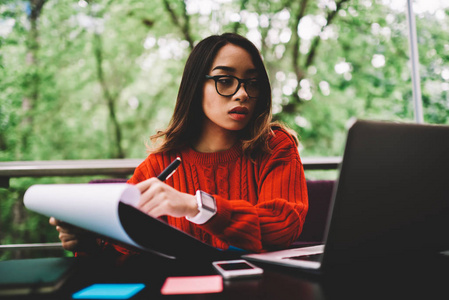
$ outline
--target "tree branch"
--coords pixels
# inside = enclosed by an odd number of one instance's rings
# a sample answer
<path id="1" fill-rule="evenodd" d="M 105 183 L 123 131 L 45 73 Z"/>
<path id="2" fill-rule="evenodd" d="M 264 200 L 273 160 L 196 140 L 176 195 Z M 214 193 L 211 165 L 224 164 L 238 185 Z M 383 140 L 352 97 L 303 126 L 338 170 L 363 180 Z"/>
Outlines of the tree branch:
<path id="1" fill-rule="evenodd" d="M 39 97 L 40 91 L 40 78 L 38 57 L 39 43 L 39 37 L 38 20 L 46 0 L 30 0 L 30 11 L 28 17 L 30 23 L 30 27 L 26 42 L 26 62 L 27 70 L 24 79 L 25 90 L 21 106 L 24 117 L 21 122 L 21 126 L 23 127 L 24 131 L 21 137 L 22 148 L 28 148 L 28 138 L 33 126 L 33 110 Z"/>
<path id="2" fill-rule="evenodd" d="M 293 29 L 293 35 L 294 39 L 293 44 L 292 61 L 294 69 L 298 82 L 304 77 L 304 73 L 301 70 L 299 61 L 300 59 L 300 50 L 299 52 L 300 44 L 300 38 L 298 32 L 298 27 L 301 20 L 304 16 L 308 1 L 309 0 L 302 0 L 300 4 L 298 13 L 296 17 Z"/>
<path id="3" fill-rule="evenodd" d="M 313 40 L 312 45 L 306 60 L 304 67 L 306 68 L 310 66 L 313 62 L 315 58 L 316 52 L 321 40 L 321 39 L 319 35 Z M 325 26 L 321 29 L 321 33 L 327 27 L 331 24 L 343 4 L 350 0 L 341 0 L 336 2 L 336 9 L 333 11 L 328 12 L 326 20 L 327 21 Z"/>
<path id="4" fill-rule="evenodd" d="M 189 43 L 189 47 L 191 51 L 192 50 L 194 46 L 194 42 L 191 36 L 190 31 L 190 18 L 187 12 L 186 5 L 184 1 L 184 0 L 181 1 L 183 9 L 182 15 L 183 17 L 183 23 L 180 22 L 175 12 L 171 6 L 168 0 L 163 0 L 164 6 L 168 13 L 174 25 L 178 27 L 181 31 L 185 40 Z"/>
<path id="5" fill-rule="evenodd" d="M 308 0 L 301 0 L 298 9 L 293 25 L 292 32 L 293 39 L 292 46 L 292 62 L 293 68 L 298 84 L 295 89 L 291 96 L 291 101 L 287 104 L 283 106 L 283 111 L 287 113 L 295 113 L 297 104 L 301 101 L 298 94 L 299 88 L 299 82 L 304 78 L 304 73 L 301 68 L 300 63 L 300 39 L 298 31 L 298 27 L 302 18 L 304 17 L 308 2 Z"/>
<path id="6" fill-rule="evenodd" d="M 242 23 L 238 22 L 234 22 L 233 27 L 233 31 L 234 33 L 238 33 L 239 27 L 240 29 L 240 24 Z M 245 9 L 248 2 L 248 0 L 241 0 L 240 5 L 240 10 L 238 11 L 241 11 Z"/>
<path id="7" fill-rule="evenodd" d="M 117 152 L 114 156 L 117 158 L 123 158 L 125 157 L 123 149 L 121 145 L 121 141 L 122 137 L 121 128 L 116 116 L 115 107 L 116 98 L 112 96 L 110 91 L 106 83 L 106 78 L 105 80 L 102 64 L 103 66 L 103 54 L 101 37 L 98 33 L 94 33 L 94 53 L 96 62 L 97 76 L 105 98 L 109 112 L 109 116 L 113 126 L 114 132 L 115 141 Z"/>

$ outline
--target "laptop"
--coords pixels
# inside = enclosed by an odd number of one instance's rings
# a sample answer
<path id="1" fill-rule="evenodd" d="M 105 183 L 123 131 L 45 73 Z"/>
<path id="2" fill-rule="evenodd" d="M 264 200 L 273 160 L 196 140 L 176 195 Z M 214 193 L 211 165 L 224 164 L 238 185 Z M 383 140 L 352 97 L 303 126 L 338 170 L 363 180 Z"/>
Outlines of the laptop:
<path id="1" fill-rule="evenodd" d="M 415 253 L 422 255 L 428 252 L 437 252 L 449 249 L 449 126 L 414 124 L 359 120 L 351 126 L 348 132 L 343 159 L 339 169 L 339 177 L 334 189 L 323 245 L 244 255 L 245 260 L 283 265 L 320 273 L 327 269 L 362 262 L 382 260 Z"/>

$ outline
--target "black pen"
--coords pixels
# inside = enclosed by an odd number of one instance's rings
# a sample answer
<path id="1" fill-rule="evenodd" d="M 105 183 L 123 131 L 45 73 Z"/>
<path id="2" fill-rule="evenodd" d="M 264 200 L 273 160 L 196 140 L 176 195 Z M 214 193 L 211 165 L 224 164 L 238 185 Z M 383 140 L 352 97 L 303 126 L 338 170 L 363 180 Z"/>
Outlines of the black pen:
<path id="1" fill-rule="evenodd" d="M 181 162 L 181 160 L 178 156 L 168 167 L 157 176 L 157 179 L 164 181 L 170 177 L 176 170 L 180 164 Z"/>

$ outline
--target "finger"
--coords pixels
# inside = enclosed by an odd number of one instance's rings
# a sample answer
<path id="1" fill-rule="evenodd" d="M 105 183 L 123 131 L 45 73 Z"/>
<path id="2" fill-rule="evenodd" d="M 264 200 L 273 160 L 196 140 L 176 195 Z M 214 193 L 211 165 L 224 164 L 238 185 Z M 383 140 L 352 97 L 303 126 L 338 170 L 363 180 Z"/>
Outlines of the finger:
<path id="1" fill-rule="evenodd" d="M 145 192 L 146 190 L 150 188 L 150 186 L 157 182 L 161 182 L 155 177 L 154 177 L 138 183 L 135 186 L 139 189 L 141 193 Z"/>
<path id="2" fill-rule="evenodd" d="M 182 211 L 182 207 L 176 202 L 170 201 L 166 196 L 161 194 L 157 194 L 151 201 L 143 206 L 141 210 L 153 217 L 157 218 L 164 215 L 169 215 L 177 217 L 183 216 L 186 214 Z"/>
<path id="3" fill-rule="evenodd" d="M 55 226 L 60 225 L 58 224 L 62 222 L 57 219 L 53 217 L 50 217 L 49 220 L 49 224 Z"/>
<path id="4" fill-rule="evenodd" d="M 54 218 L 53 219 L 49 221 L 51 225 L 55 226 L 56 230 L 59 232 L 67 232 L 71 230 L 72 226 L 69 225 L 58 220 Z"/>
<path id="5" fill-rule="evenodd" d="M 70 228 L 72 227 L 76 227 L 70 224 L 57 219 L 53 217 L 52 216 L 49 220 L 50 225 L 64 227 Z"/>
<path id="6" fill-rule="evenodd" d="M 57 220 L 56 224 L 55 222 L 56 227 L 60 227 L 65 229 L 68 230 L 73 230 L 77 227 L 68 223 Z"/>
<path id="7" fill-rule="evenodd" d="M 70 251 L 74 251 L 78 246 L 79 243 L 78 240 L 71 240 L 67 241 L 63 241 L 62 243 L 62 247 L 66 250 Z"/>
<path id="8" fill-rule="evenodd" d="M 141 208 L 148 205 L 149 203 L 154 202 L 154 201 L 157 196 L 161 196 L 165 187 L 163 186 L 166 185 L 158 180 L 157 181 L 157 182 L 153 181 L 153 182 L 145 191 L 141 192 L 141 195 L 138 203 L 137 208 Z M 155 203 L 151 204 L 154 205 L 158 205 Z"/>
<path id="9" fill-rule="evenodd" d="M 73 241 L 76 240 L 76 241 L 78 240 L 77 236 L 73 234 L 60 232 L 58 238 L 59 236 L 59 239 L 63 242 Z"/>
<path id="10" fill-rule="evenodd" d="M 157 194 L 153 195 L 152 191 L 147 191 L 141 198 L 139 202 L 138 209 L 148 214 L 150 214 L 153 209 L 158 206 L 159 206 L 162 198 L 161 196 Z"/>
<path id="11" fill-rule="evenodd" d="M 147 214 L 154 218 L 158 218 L 164 215 L 167 215 L 167 209 L 164 207 L 167 206 L 163 204 L 152 208 L 151 210 L 147 212 Z"/>
<path id="12" fill-rule="evenodd" d="M 70 227 L 57 225 L 56 228 L 57 231 L 61 233 L 73 233 L 76 231 L 72 229 L 74 228 L 72 227 Z"/>

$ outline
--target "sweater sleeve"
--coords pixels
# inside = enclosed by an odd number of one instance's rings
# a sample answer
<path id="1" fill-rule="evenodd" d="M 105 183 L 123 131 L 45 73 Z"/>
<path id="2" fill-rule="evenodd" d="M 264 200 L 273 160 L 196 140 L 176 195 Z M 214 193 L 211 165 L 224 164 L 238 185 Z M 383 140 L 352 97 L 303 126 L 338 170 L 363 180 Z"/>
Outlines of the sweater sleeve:
<path id="1" fill-rule="evenodd" d="M 260 168 L 256 180 L 258 187 L 257 203 L 253 205 L 247 201 L 241 200 L 227 200 L 215 194 L 218 210 L 216 216 L 204 225 L 205 229 L 223 241 L 233 246 L 256 252 L 261 252 L 265 250 L 283 248 L 287 247 L 298 238 L 301 232 L 308 208 L 308 200 L 306 183 L 303 168 L 296 145 L 290 135 L 283 131 L 276 131 L 276 135 L 271 141 L 270 145 L 273 152 L 262 159 L 259 163 Z"/>
<path id="2" fill-rule="evenodd" d="M 157 176 L 161 171 L 160 172 L 161 167 L 153 162 L 148 156 L 135 170 L 133 175 L 128 181 L 129 184 L 136 184 L 149 178 Z"/>

